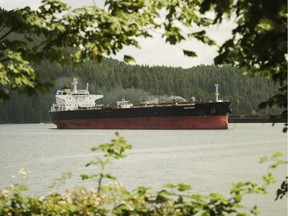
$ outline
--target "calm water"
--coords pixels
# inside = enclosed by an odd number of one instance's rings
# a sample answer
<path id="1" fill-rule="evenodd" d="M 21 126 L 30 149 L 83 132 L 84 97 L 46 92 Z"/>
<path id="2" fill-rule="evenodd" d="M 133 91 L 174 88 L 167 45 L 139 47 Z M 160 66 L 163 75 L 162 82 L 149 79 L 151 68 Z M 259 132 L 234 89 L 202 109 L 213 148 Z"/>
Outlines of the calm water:
<path id="1" fill-rule="evenodd" d="M 110 167 L 109 172 L 117 177 L 126 188 L 133 189 L 138 186 L 150 186 L 154 188 L 158 188 L 168 183 L 186 183 L 191 184 L 195 193 L 207 194 L 211 192 L 221 192 L 228 195 L 232 182 L 251 180 L 261 183 L 261 176 L 268 171 L 268 164 L 259 164 L 259 158 L 263 156 L 270 156 L 277 151 L 282 151 L 287 157 L 287 135 L 281 132 L 283 124 L 272 127 L 271 124 L 230 124 L 229 130 L 120 130 L 119 132 L 133 145 L 133 149 L 129 151 L 126 158 L 118 161 Z M 47 191 L 46 187 L 56 178 L 66 171 L 71 171 L 74 176 L 70 184 L 80 183 L 79 174 L 92 172 L 93 167 L 85 168 L 85 164 L 93 159 L 94 152 L 89 151 L 91 147 L 111 140 L 114 136 L 114 130 L 57 130 L 53 124 L 24 124 L 20 125 L 0 125 L 0 187 L 13 183 L 12 175 L 16 175 L 21 167 L 28 168 L 31 172 L 28 182 L 31 193 L 41 194 Z M 276 185 L 271 187 L 268 195 L 257 195 L 247 198 L 246 202 L 248 206 L 258 205 L 262 215 L 287 215 L 287 200 L 274 202 Z M 282 181 L 287 174 L 284 166 L 275 171 L 275 175 Z"/>

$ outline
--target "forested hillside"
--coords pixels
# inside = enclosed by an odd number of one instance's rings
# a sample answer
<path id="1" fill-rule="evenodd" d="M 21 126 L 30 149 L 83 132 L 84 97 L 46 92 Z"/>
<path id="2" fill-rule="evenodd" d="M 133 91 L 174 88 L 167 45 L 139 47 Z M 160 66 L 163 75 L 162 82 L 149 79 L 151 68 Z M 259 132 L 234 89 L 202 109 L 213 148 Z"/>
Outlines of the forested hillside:
<path id="1" fill-rule="evenodd" d="M 215 87 L 214 83 L 219 83 L 220 98 L 226 100 L 230 100 L 232 103 L 233 114 L 252 114 L 261 113 L 258 109 L 258 104 L 271 96 L 274 90 L 272 83 L 269 81 L 259 77 L 253 78 L 246 76 L 239 69 L 227 66 L 220 67 L 216 66 L 205 66 L 203 65 L 187 69 L 159 66 L 155 67 L 134 65 L 128 65 L 116 60 L 106 59 L 101 62 L 87 62 L 83 67 L 76 67 L 71 65 L 64 67 L 46 62 L 36 67 L 43 72 L 43 78 L 45 81 L 45 76 L 54 77 L 56 81 L 55 87 L 50 90 L 49 94 L 33 96 L 19 95 L 14 94 L 8 102 L 4 104 L 0 104 L 0 123 L 26 123 L 49 122 L 48 110 L 54 101 L 54 96 L 56 89 L 60 88 L 66 83 L 71 83 L 73 76 L 79 77 L 79 88 L 85 88 L 85 83 L 89 82 L 89 89 L 91 93 L 100 93 L 105 96 L 100 103 L 113 104 L 117 100 L 124 98 L 132 101 L 135 103 L 146 100 L 151 100 L 155 99 L 164 100 L 172 95 L 180 96 L 188 100 L 192 97 L 196 97 L 196 101 L 201 101 L 214 100 Z"/>

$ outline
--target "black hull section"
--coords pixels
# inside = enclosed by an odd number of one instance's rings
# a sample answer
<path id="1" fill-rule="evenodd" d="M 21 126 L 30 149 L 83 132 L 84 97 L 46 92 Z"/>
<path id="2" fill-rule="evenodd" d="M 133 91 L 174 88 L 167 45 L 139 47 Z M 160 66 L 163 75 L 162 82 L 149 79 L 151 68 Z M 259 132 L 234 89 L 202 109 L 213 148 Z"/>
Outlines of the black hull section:
<path id="1" fill-rule="evenodd" d="M 226 115 L 231 112 L 230 102 L 212 102 L 210 103 L 196 103 L 192 105 L 190 104 L 177 104 L 166 106 L 161 106 L 145 107 L 119 108 L 108 108 L 98 109 L 82 110 L 66 111 L 54 112 L 50 112 L 50 116 L 52 121 L 57 120 L 62 120 L 99 119 L 115 119 L 119 118 L 123 119 L 127 118 L 160 117 L 174 117 L 197 116 L 221 116 Z"/>

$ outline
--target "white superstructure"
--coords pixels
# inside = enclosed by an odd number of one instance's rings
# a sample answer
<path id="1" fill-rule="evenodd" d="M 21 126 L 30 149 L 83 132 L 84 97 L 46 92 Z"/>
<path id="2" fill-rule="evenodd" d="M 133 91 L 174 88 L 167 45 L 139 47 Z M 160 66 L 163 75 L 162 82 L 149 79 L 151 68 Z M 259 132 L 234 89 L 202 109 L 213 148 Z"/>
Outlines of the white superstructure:
<path id="1" fill-rule="evenodd" d="M 55 97 L 56 99 L 56 104 L 52 104 L 51 111 L 66 111 L 70 110 L 87 109 L 95 107 L 96 104 L 95 101 L 100 99 L 103 98 L 103 95 L 98 95 L 90 94 L 88 90 L 88 84 L 87 82 L 86 89 L 80 90 L 77 89 L 78 81 L 78 79 L 74 77 L 73 80 L 72 85 L 72 89 L 66 86 L 60 90 L 57 90 Z"/>
<path id="2" fill-rule="evenodd" d="M 133 107 L 133 104 L 123 98 L 122 99 L 121 101 L 117 101 L 116 104 L 118 108 L 129 108 Z"/>

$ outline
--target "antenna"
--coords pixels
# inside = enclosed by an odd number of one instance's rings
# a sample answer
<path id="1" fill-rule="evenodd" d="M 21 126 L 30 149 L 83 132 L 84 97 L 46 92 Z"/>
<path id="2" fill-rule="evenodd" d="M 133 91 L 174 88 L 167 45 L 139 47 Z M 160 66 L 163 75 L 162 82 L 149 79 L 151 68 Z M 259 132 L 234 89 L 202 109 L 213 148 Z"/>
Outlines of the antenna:
<path id="1" fill-rule="evenodd" d="M 72 92 L 75 93 L 79 92 L 78 91 L 77 89 L 78 79 L 75 77 L 74 76 L 72 84 L 73 88 Z"/>
<path id="2" fill-rule="evenodd" d="M 219 85 L 217 84 L 215 84 L 216 90 L 215 94 L 216 98 L 216 102 L 219 102 L 219 94 L 218 89 Z"/>

